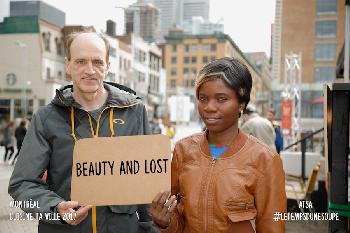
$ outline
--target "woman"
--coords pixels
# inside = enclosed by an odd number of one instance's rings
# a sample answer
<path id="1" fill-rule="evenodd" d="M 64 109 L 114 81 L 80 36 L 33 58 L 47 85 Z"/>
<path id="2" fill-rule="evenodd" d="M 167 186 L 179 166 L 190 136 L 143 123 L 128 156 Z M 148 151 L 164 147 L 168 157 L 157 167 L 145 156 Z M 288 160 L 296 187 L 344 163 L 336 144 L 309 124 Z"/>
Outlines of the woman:
<path id="1" fill-rule="evenodd" d="M 19 126 L 16 128 L 15 132 L 15 136 L 17 143 L 17 152 L 12 162 L 12 165 L 14 165 L 15 161 L 17 158 L 21 149 L 23 141 L 27 131 L 26 126 L 26 120 L 24 119 L 22 119 Z"/>
<path id="2" fill-rule="evenodd" d="M 9 160 L 10 160 L 12 155 L 14 152 L 15 136 L 14 138 L 15 123 L 12 121 L 11 120 L 4 130 L 4 137 L 3 142 L 5 147 L 4 162 L 4 163 Z M 7 160 L 7 155 L 9 155 L 8 159 Z"/>
<path id="3" fill-rule="evenodd" d="M 199 73 L 196 80 L 196 95 L 198 102 L 198 111 L 206 126 L 205 132 L 193 135 L 179 141 L 175 146 L 172 163 L 171 196 L 169 191 L 161 192 L 154 198 L 151 209 L 154 222 L 162 232 L 207 233 L 253 233 L 255 227 L 256 233 L 279 233 L 284 232 L 284 223 L 280 221 L 274 221 L 274 212 L 286 212 L 286 200 L 284 182 L 284 174 L 280 157 L 266 145 L 257 139 L 242 132 L 238 127 L 238 120 L 250 100 L 250 94 L 252 86 L 252 78 L 246 66 L 236 59 L 230 58 L 223 58 L 214 61 L 204 66 Z"/>

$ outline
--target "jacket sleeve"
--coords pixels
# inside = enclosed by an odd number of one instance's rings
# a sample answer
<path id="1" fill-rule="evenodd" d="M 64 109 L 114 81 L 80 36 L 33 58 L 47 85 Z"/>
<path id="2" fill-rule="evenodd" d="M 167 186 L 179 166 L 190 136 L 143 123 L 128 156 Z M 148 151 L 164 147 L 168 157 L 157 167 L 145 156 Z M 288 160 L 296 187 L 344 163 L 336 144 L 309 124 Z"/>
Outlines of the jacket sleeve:
<path id="1" fill-rule="evenodd" d="M 61 202 L 65 200 L 52 191 L 48 190 L 48 184 L 41 179 L 48 166 L 51 153 L 51 148 L 45 134 L 45 128 L 38 112 L 34 116 L 24 140 L 17 162 L 9 182 L 8 193 L 17 201 L 37 201 L 40 208 L 22 208 L 24 212 L 33 213 L 41 213 L 43 216 L 42 220 L 46 222 L 44 216 L 55 212 L 55 207 Z M 60 220 L 47 220 L 47 222 L 59 224 L 63 224 Z"/>
<path id="2" fill-rule="evenodd" d="M 174 211 L 171 216 L 170 224 L 167 228 L 163 229 L 160 229 L 161 233 L 182 233 L 184 228 L 184 220 L 183 218 L 181 208 L 182 210 L 182 204 L 181 202 L 177 204 L 177 208 Z M 179 159 L 176 153 L 176 147 L 175 147 L 172 160 L 171 167 L 171 191 L 172 195 L 176 195 L 180 192 L 179 187 L 179 171 L 180 173 L 179 166 Z"/>
<path id="3" fill-rule="evenodd" d="M 284 221 L 274 221 L 274 213 L 286 213 L 286 205 L 287 203 L 285 189 L 285 177 L 280 157 L 275 153 L 270 161 L 266 164 L 265 171 L 261 174 L 258 180 L 257 187 L 255 191 L 255 204 L 257 209 L 256 226 L 256 233 L 276 233 L 285 232 L 285 225 Z"/>

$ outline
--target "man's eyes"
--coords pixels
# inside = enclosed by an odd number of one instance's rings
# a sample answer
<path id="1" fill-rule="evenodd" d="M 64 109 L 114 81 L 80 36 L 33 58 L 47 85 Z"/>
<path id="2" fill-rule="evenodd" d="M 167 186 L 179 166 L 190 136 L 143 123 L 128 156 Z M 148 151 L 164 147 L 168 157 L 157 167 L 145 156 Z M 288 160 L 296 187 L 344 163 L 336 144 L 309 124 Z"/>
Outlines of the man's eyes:
<path id="1" fill-rule="evenodd" d="M 93 60 L 92 63 L 93 65 L 98 66 L 104 65 L 104 61 L 102 60 Z M 81 59 L 79 59 L 75 61 L 76 64 L 81 65 L 86 65 L 88 63 L 87 60 Z"/>
<path id="2" fill-rule="evenodd" d="M 76 63 L 77 64 L 82 65 L 86 64 L 86 61 L 81 59 L 79 59 L 75 61 Z"/>

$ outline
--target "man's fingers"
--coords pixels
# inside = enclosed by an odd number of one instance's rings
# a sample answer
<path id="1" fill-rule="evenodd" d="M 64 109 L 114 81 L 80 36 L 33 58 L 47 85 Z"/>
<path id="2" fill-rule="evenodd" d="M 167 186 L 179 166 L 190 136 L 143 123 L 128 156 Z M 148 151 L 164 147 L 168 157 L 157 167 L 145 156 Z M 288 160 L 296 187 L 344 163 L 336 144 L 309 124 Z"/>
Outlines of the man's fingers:
<path id="1" fill-rule="evenodd" d="M 75 213 L 75 218 L 78 219 L 82 218 L 83 220 L 86 216 L 84 215 L 87 215 L 89 210 L 93 207 L 89 205 L 88 206 L 84 206 L 79 208 Z"/>
<path id="2" fill-rule="evenodd" d="M 57 206 L 58 210 L 61 211 L 69 210 L 70 208 L 74 208 L 79 206 L 78 202 L 74 201 L 64 201 L 60 203 Z"/>

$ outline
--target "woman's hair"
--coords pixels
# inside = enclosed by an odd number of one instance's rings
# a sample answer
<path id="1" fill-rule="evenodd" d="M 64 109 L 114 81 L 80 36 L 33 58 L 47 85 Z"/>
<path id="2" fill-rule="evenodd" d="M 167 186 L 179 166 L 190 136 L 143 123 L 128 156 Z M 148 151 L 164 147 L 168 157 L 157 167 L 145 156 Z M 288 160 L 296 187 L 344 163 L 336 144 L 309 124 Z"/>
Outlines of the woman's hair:
<path id="1" fill-rule="evenodd" d="M 19 126 L 21 127 L 25 127 L 26 125 L 26 120 L 24 119 L 22 119 Z"/>
<path id="2" fill-rule="evenodd" d="M 205 82 L 217 79 L 223 80 L 236 94 L 240 103 L 244 102 L 246 107 L 250 100 L 250 94 L 252 87 L 252 78 L 250 73 L 246 65 L 242 62 L 235 58 L 225 57 L 223 58 L 217 59 L 205 65 L 199 72 L 196 78 L 196 83 L 195 87 L 196 93 L 196 97 L 198 98 L 199 87 Z"/>

